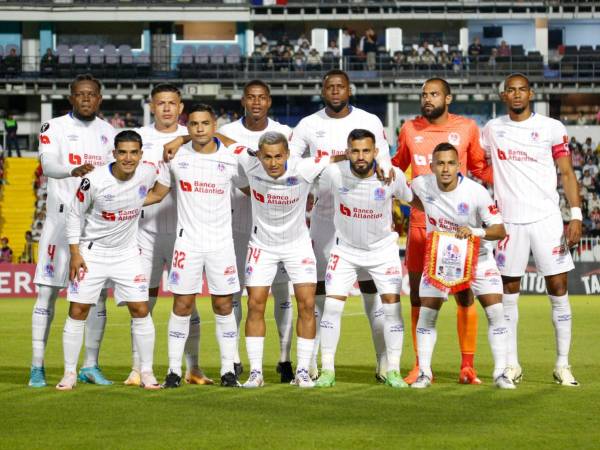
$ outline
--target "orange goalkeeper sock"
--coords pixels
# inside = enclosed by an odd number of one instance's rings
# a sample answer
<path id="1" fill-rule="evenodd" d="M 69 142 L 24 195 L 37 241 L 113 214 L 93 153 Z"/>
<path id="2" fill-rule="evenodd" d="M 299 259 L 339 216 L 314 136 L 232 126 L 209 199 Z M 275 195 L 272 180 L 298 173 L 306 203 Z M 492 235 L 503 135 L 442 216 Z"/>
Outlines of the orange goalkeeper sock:
<path id="1" fill-rule="evenodd" d="M 461 369 L 466 366 L 474 367 L 474 355 L 476 351 L 478 326 L 478 317 L 475 303 L 470 306 L 466 307 L 457 304 L 457 328 L 462 359 L 461 364 Z"/>

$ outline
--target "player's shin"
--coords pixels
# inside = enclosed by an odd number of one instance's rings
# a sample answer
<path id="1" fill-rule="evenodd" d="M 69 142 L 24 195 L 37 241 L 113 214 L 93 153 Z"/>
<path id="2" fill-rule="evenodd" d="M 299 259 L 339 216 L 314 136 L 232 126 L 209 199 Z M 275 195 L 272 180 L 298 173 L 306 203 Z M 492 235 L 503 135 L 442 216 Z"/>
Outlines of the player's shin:
<path id="1" fill-rule="evenodd" d="M 404 326 L 401 311 L 401 306 L 400 302 L 395 303 L 383 304 L 382 306 L 384 314 L 384 335 L 387 354 L 387 371 L 400 371 L 400 362 L 403 340 Z"/>
<path id="2" fill-rule="evenodd" d="M 493 380 L 495 380 L 504 373 L 506 367 L 508 331 L 504 310 L 502 303 L 497 303 L 492 305 L 485 307 L 485 311 L 488 321 L 488 338 L 494 362 Z"/>
<path id="3" fill-rule="evenodd" d="M 321 341 L 321 354 L 322 370 L 326 370 L 335 371 L 335 366 L 334 362 L 336 350 L 339 340 L 341 328 L 341 319 L 345 305 L 345 301 L 330 297 L 326 297 L 324 309 L 321 321 L 317 325 L 317 329 L 320 329 Z"/>
<path id="4" fill-rule="evenodd" d="M 45 350 L 50 330 L 51 324 L 54 318 L 55 304 L 58 293 L 58 288 L 49 286 L 39 285 L 37 299 L 32 312 L 32 367 L 44 367 L 44 362 Z"/>
<path id="5" fill-rule="evenodd" d="M 319 351 L 320 341 L 320 324 L 322 317 L 326 299 L 326 295 L 321 295 L 317 294 L 315 297 L 315 309 L 314 316 L 315 314 L 316 332 L 314 341 L 314 345 L 310 366 L 311 372 L 317 372 L 317 359 Z M 311 376 L 316 375 L 316 374 L 311 373 Z"/>
<path id="6" fill-rule="evenodd" d="M 370 324 L 373 343 L 378 363 L 381 364 L 386 357 L 386 341 L 384 336 L 385 320 L 384 313 L 380 296 L 376 293 L 361 293 L 364 308 Z M 385 374 L 385 368 L 382 368 Z"/>
<path id="7" fill-rule="evenodd" d="M 262 373 L 262 365 L 264 342 L 264 336 L 246 336 L 245 340 L 248 357 L 250 364 L 250 371 L 252 372 L 256 371 Z"/>
<path id="8" fill-rule="evenodd" d="M 518 321 L 519 319 L 518 304 L 519 293 L 511 294 L 504 293 L 502 297 L 502 301 L 508 330 L 507 345 L 507 365 L 513 367 L 519 367 L 517 338 L 518 334 Z"/>
<path id="9" fill-rule="evenodd" d="M 63 332 L 63 341 L 64 363 L 65 373 L 75 373 L 78 360 L 82 344 L 83 344 L 84 332 L 86 324 L 86 320 L 77 320 L 67 316 Z"/>
<path id="10" fill-rule="evenodd" d="M 200 329 L 200 317 L 196 305 L 194 305 L 190 319 L 189 329 L 189 333 L 185 343 L 184 351 L 186 363 L 187 372 L 199 367 L 199 350 L 201 330 Z"/>
<path id="11" fill-rule="evenodd" d="M 280 353 L 279 362 L 291 361 L 291 348 L 293 329 L 293 315 L 292 304 L 290 296 L 288 282 L 283 283 L 276 283 L 272 285 L 271 290 L 274 300 L 274 315 L 279 335 L 280 349 Z"/>
<path id="12" fill-rule="evenodd" d="M 437 338 L 436 324 L 439 311 L 434 309 L 422 306 L 420 309 L 419 319 L 417 325 L 417 345 L 419 357 L 419 366 L 421 371 L 431 378 L 432 377 L 431 366 L 432 355 Z"/>
<path id="13" fill-rule="evenodd" d="M 100 346 L 103 338 L 107 318 L 106 307 L 107 290 L 103 289 L 98 299 L 97 304 L 91 307 L 86 321 L 85 334 L 85 350 L 82 368 L 98 367 L 98 359 Z"/>
<path id="14" fill-rule="evenodd" d="M 571 309 L 568 294 L 560 296 L 549 295 L 552 307 L 552 321 L 554 326 L 557 352 L 556 366 L 557 368 L 569 366 L 568 358 L 570 349 L 572 318 Z"/>
<path id="15" fill-rule="evenodd" d="M 132 318 L 131 325 L 132 334 L 139 353 L 140 369 L 140 373 L 153 372 L 153 359 L 155 340 L 155 329 L 152 317 L 149 313 L 146 317 L 140 318 Z"/>
<path id="16" fill-rule="evenodd" d="M 229 315 L 223 315 L 215 314 L 215 327 L 216 335 L 220 350 L 221 362 L 221 376 L 227 373 L 234 373 L 234 359 L 237 346 L 237 326 L 233 310 Z"/>
<path id="17" fill-rule="evenodd" d="M 237 342 L 234 359 L 234 364 L 239 364 L 241 361 L 239 353 L 240 328 L 242 320 L 242 290 L 240 292 L 233 294 L 232 306 L 236 322 L 237 332 Z"/>
<path id="18" fill-rule="evenodd" d="M 172 312 L 171 315 L 168 326 L 168 347 L 169 371 L 174 373 L 181 377 L 181 369 L 184 350 L 189 331 L 189 327 L 191 316 L 179 316 Z"/>
<path id="19" fill-rule="evenodd" d="M 474 367 L 474 358 L 476 350 L 478 325 L 477 309 L 475 303 L 474 303 L 469 306 L 463 306 L 457 303 L 457 328 L 462 359 L 461 364 L 461 369 L 467 366 L 470 367 Z"/>

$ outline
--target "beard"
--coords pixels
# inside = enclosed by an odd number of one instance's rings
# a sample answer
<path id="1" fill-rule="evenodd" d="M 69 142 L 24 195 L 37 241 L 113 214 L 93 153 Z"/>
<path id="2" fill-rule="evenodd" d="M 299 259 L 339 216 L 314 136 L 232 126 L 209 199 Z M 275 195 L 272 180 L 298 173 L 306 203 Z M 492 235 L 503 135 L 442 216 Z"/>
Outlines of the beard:
<path id="1" fill-rule="evenodd" d="M 526 107 L 520 107 L 516 108 L 512 107 L 510 108 L 511 112 L 512 112 L 518 115 L 522 114 L 525 111 Z"/>
<path id="2" fill-rule="evenodd" d="M 334 105 L 325 99 L 324 98 L 324 102 L 326 106 L 336 113 L 340 112 L 348 105 L 348 101 L 343 101 L 338 104 L 339 105 Z"/>
<path id="3" fill-rule="evenodd" d="M 424 117 L 429 120 L 434 120 L 438 118 L 446 112 L 446 107 L 447 106 L 443 105 L 441 106 L 432 108 L 429 112 L 423 107 L 421 107 L 421 112 Z"/>
<path id="4" fill-rule="evenodd" d="M 95 112 L 91 114 L 86 116 L 75 110 L 73 112 L 73 117 L 74 115 L 78 120 L 86 122 L 90 122 L 94 120 L 96 118 L 96 114 Z"/>
<path id="5" fill-rule="evenodd" d="M 366 175 L 374 167 L 375 161 L 370 161 L 372 162 L 365 167 L 364 168 L 358 167 L 353 163 L 351 163 L 351 167 L 352 171 L 356 173 L 358 175 Z"/>

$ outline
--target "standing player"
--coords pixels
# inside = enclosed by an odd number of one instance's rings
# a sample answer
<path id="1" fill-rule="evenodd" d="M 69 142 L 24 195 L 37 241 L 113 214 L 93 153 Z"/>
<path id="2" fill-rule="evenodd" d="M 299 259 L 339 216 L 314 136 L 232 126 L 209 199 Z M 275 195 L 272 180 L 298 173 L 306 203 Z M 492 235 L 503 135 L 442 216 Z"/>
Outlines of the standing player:
<path id="1" fill-rule="evenodd" d="M 448 112 L 448 108 L 453 99 L 449 84 L 441 78 L 431 78 L 423 84 L 421 96 L 421 116 L 406 122 L 400 131 L 397 153 L 392 160 L 393 164 L 405 171 L 410 167 L 412 177 L 431 173 L 432 149 L 439 144 L 447 141 L 457 149 L 461 173 L 466 175 L 468 169 L 475 176 L 487 182 L 492 183 L 492 171 L 485 161 L 485 153 L 479 143 L 480 133 L 475 121 Z M 419 288 L 422 271 L 426 237 L 425 230 L 425 214 L 412 207 L 410 216 L 408 242 L 406 253 L 406 263 L 409 274 L 411 307 L 411 324 L 414 348 L 416 352 L 416 329 L 420 307 Z M 476 349 L 477 331 L 477 314 L 475 304 L 467 307 L 457 303 L 457 327 L 462 358 L 459 382 L 467 384 L 480 384 L 474 369 L 474 354 Z M 410 384 L 415 381 L 419 373 L 418 354 L 415 366 L 404 380 Z"/>
<path id="2" fill-rule="evenodd" d="M 256 149 L 261 135 L 266 132 L 275 131 L 288 137 L 292 134 L 290 128 L 268 118 L 268 113 L 271 106 L 271 99 L 269 86 L 260 80 L 253 80 L 245 85 L 241 102 L 245 112 L 244 116 L 237 121 L 225 125 L 218 129 L 220 133 L 247 147 Z M 293 327 L 292 323 L 293 317 L 292 305 L 289 290 L 289 279 L 283 270 L 278 270 L 271 289 L 274 299 L 274 315 L 279 334 L 280 354 L 277 370 L 280 374 L 282 383 L 289 383 L 294 377 L 290 355 Z M 242 313 L 241 299 L 244 280 L 245 261 L 252 225 L 252 214 L 250 198 L 235 188 L 232 192 L 232 223 L 238 274 L 241 290 L 234 295 L 234 308 L 238 330 L 238 340 Z M 236 356 L 236 368 L 242 369 L 238 350 Z M 240 375 L 242 370 L 237 370 L 235 374 Z"/>
<path id="3" fill-rule="evenodd" d="M 114 154 L 115 162 L 96 170 L 82 180 L 69 209 L 66 224 L 66 235 L 71 252 L 68 295 L 70 306 L 63 333 L 63 342 L 65 371 L 64 376 L 56 387 L 60 390 L 71 390 L 76 384 L 76 367 L 86 325 L 85 319 L 106 282 L 113 282 L 117 304 L 127 303 L 132 318 L 131 323 L 132 334 L 139 352 L 141 376 L 141 386 L 147 389 L 160 389 L 152 370 L 155 333 L 154 323 L 148 309 L 148 288 L 137 244 L 137 227 L 141 209 L 149 188 L 153 185 L 158 175 L 156 166 L 149 164 L 139 165 L 142 155 L 142 141 L 140 135 L 133 131 L 122 131 L 114 138 Z"/>
<path id="4" fill-rule="evenodd" d="M 354 129 L 360 128 L 369 130 L 376 136 L 376 146 L 380 152 L 384 169 L 389 169 L 389 146 L 386 140 L 383 126 L 378 117 L 349 104 L 351 92 L 349 76 L 341 70 L 331 70 L 324 76 L 321 95 L 326 106 L 317 112 L 302 119 L 294 130 L 290 144 L 290 154 L 299 156 L 308 151 L 311 156 L 316 156 L 319 151 L 325 151 L 332 155 L 345 154 L 348 134 Z M 333 197 L 324 193 L 318 200 L 313 210 L 310 231 L 314 246 L 317 263 L 317 284 L 316 307 L 317 321 L 319 324 L 325 300 L 325 275 L 331 249 L 334 243 L 335 228 L 334 224 Z M 377 357 L 377 365 L 376 376 L 383 381 L 387 370 L 385 342 L 383 337 L 384 317 L 381 300 L 377 294 L 375 284 L 363 270 L 358 277 L 359 286 L 362 293 L 363 304 L 371 326 L 372 336 Z M 311 377 L 316 378 L 317 374 L 316 361 L 318 350 L 318 328 L 317 330 L 316 344 L 311 365 Z"/>
<path id="5" fill-rule="evenodd" d="M 503 278 L 504 290 L 503 302 L 508 319 L 509 331 L 508 363 L 511 378 L 518 383 L 522 376 L 517 350 L 518 299 L 521 279 L 532 251 L 538 271 L 545 276 L 547 289 L 552 307 L 552 319 L 555 330 L 557 355 L 554 372 L 554 381 L 565 386 L 579 386 L 572 374 L 568 359 L 571 339 L 571 309 L 568 294 L 567 273 L 574 268 L 569 248 L 579 242 L 582 229 L 582 217 L 578 184 L 572 166 L 566 128 L 558 121 L 532 112 L 530 104 L 534 94 L 526 77 L 521 74 L 513 74 L 506 78 L 501 96 L 508 109 L 508 115 L 491 120 L 484 128 L 482 138 L 483 145 L 491 155 L 494 171 L 494 196 L 506 223 L 507 235 L 497 246 L 496 260 Z M 566 197 L 571 207 L 571 219 L 565 236 L 562 223 L 557 186 L 556 166 L 560 174 Z"/>
<path id="6" fill-rule="evenodd" d="M 178 388 L 181 382 L 181 365 L 196 295 L 202 289 L 203 271 L 206 275 L 216 323 L 216 333 L 221 355 L 221 386 L 240 387 L 234 371 L 234 359 L 237 342 L 237 328 L 232 307 L 232 295 L 239 290 L 231 227 L 231 185 L 248 186 L 244 176 L 238 177 L 238 165 L 233 153 L 214 137 L 216 130 L 216 115 L 209 105 L 199 104 L 192 107 L 188 116 L 188 132 L 192 141 L 183 146 L 169 164 L 169 168 L 163 172 L 148 197 L 146 204 L 153 204 L 163 199 L 173 187 L 177 193 L 177 238 L 175 243 L 169 280 L 169 289 L 174 295 L 174 304 L 168 327 L 169 370 L 163 388 Z"/>
<path id="7" fill-rule="evenodd" d="M 176 192 L 172 192 L 158 204 L 144 207 L 140 219 L 138 241 L 147 277 L 149 281 L 149 307 L 152 312 L 157 299 L 159 286 L 165 266 L 170 268 L 176 236 L 177 215 Z M 151 92 L 150 106 L 155 122 L 136 130 L 142 137 L 144 154 L 143 159 L 157 165 L 162 162 L 163 145 L 179 136 L 187 135 L 187 128 L 178 124 L 178 119 L 184 108 L 179 89 L 171 84 L 166 83 L 155 86 Z M 190 328 L 185 347 L 186 370 L 185 381 L 192 384 L 212 384 L 213 382 L 203 374 L 198 365 L 200 329 L 200 318 L 194 306 L 190 321 Z M 139 358 L 135 343 L 132 339 L 133 366 L 125 385 L 140 385 Z"/>
<path id="8" fill-rule="evenodd" d="M 319 190 L 334 194 L 334 221 L 336 232 L 336 243 L 331 251 L 325 282 L 327 295 L 321 321 L 321 342 L 322 372 L 315 386 L 330 387 L 335 384 L 334 358 L 340 334 L 342 313 L 348 293 L 356 280 L 358 269 L 366 270 L 374 281 L 382 300 L 385 320 L 384 335 L 387 353 L 387 371 L 385 375 L 385 384 L 397 388 L 408 387 L 400 375 L 400 360 L 402 348 L 404 327 L 401 313 L 400 296 L 402 281 L 402 269 L 397 241 L 399 235 L 392 230 L 392 196 L 405 201 L 411 201 L 413 196 L 402 172 L 398 171 L 394 182 L 388 186 L 379 181 L 375 173 L 375 158 L 378 152 L 374 134 L 367 130 L 355 129 L 348 136 L 347 163 L 334 164 L 325 169 L 319 181 Z"/>
<path id="9" fill-rule="evenodd" d="M 32 343 L 33 353 L 29 387 L 46 387 L 44 363 L 45 349 L 54 315 L 56 299 L 59 291 L 68 285 L 69 250 L 65 234 L 66 213 L 78 186 L 77 178 L 85 175 L 98 166 L 105 165 L 112 156 L 114 128 L 96 116 L 102 100 L 100 82 L 90 75 L 80 75 L 71 83 L 69 100 L 73 109 L 70 113 L 43 124 L 41 128 L 39 153 L 43 170 L 48 179 L 47 217 L 39 244 L 38 262 L 34 282 L 38 287 L 38 293 L 32 316 Z M 79 375 L 81 381 L 99 384 L 112 384 L 103 375 L 98 366 L 98 354 L 106 320 L 106 292 L 102 291 L 101 297 L 88 316 L 86 328 L 84 363 Z"/>
<path id="10" fill-rule="evenodd" d="M 498 209 L 485 188 L 459 173 L 459 155 L 457 150 L 452 144 L 442 143 L 433 148 L 431 168 L 433 173 L 419 176 L 412 181 L 412 189 L 418 197 L 426 214 L 427 232 L 439 231 L 455 233 L 456 238 L 463 239 L 473 236 L 479 237 L 488 242 L 481 242 L 475 276 L 471 288 L 484 308 L 489 322 L 488 337 L 494 361 L 493 379 L 497 387 L 504 389 L 515 389 L 514 383 L 506 376 L 507 327 L 502 304 L 501 279 L 493 257 L 492 241 L 504 238 L 505 230 Z M 437 339 L 436 323 L 440 308 L 447 297 L 447 293 L 433 286 L 428 280 L 424 270 L 419 289 L 421 305 L 417 329 L 417 344 L 420 366 L 420 373 L 416 381 L 411 384 L 411 388 L 425 388 L 430 386 L 432 381 L 431 362 L 433 350 Z M 457 292 L 456 298 L 460 305 L 467 305 L 473 301 L 470 294 L 466 291 Z"/>

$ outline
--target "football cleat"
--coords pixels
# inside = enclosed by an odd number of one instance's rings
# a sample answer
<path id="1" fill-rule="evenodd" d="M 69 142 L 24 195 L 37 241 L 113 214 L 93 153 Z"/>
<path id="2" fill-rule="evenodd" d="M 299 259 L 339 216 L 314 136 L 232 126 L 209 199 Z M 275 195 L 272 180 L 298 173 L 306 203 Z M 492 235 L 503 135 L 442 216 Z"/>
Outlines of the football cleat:
<path id="1" fill-rule="evenodd" d="M 405 382 L 410 385 L 414 383 L 416 381 L 420 374 L 420 370 L 418 365 L 415 365 L 404 379 Z"/>
<path id="2" fill-rule="evenodd" d="M 78 380 L 84 383 L 94 384 L 99 385 L 112 385 L 113 382 L 105 378 L 101 370 L 97 365 L 92 367 L 81 368 L 78 375 Z"/>
<path id="3" fill-rule="evenodd" d="M 214 384 L 214 381 L 206 376 L 200 368 L 194 368 L 190 371 L 186 371 L 185 378 L 185 382 L 188 384 L 206 385 L 210 385 Z"/>
<path id="4" fill-rule="evenodd" d="M 291 362 L 286 361 L 284 362 L 279 362 L 277 366 L 276 370 L 280 375 L 280 379 L 281 383 L 290 383 L 294 378 L 294 374 Z"/>
<path id="5" fill-rule="evenodd" d="M 401 376 L 399 371 L 395 370 L 391 370 L 386 372 L 385 384 L 394 388 L 407 388 L 409 385 L 405 382 Z"/>
<path id="6" fill-rule="evenodd" d="M 231 372 L 228 372 L 221 376 L 221 386 L 224 387 L 241 387 L 241 385 L 238 380 L 238 379 L 235 374 Z"/>
<path id="7" fill-rule="evenodd" d="M 135 369 L 132 369 L 128 377 L 124 382 L 125 385 L 136 386 L 140 386 L 141 382 L 141 376 L 139 370 Z"/>
<path id="8" fill-rule="evenodd" d="M 561 367 L 558 367 L 554 369 L 553 376 L 556 383 L 565 386 L 575 387 L 579 386 L 579 382 L 575 379 L 571 371 L 571 366 L 565 366 Z"/>
<path id="9" fill-rule="evenodd" d="M 419 376 L 417 378 L 410 386 L 412 388 L 422 389 L 427 388 L 431 385 L 432 381 L 431 377 L 430 377 L 423 372 L 420 372 Z"/>
<path id="10" fill-rule="evenodd" d="M 236 376 L 237 377 L 239 378 L 243 372 L 243 365 L 240 361 L 240 363 L 234 363 L 234 372 Z"/>
<path id="11" fill-rule="evenodd" d="M 75 387 L 77 380 L 77 374 L 74 372 L 66 372 L 60 382 L 56 385 L 56 389 L 61 390 L 71 390 Z"/>
<path id="12" fill-rule="evenodd" d="M 140 387 L 147 390 L 157 390 L 161 389 L 161 386 L 156 379 L 153 373 L 154 372 L 143 372 L 140 377 L 141 381 L 140 382 Z"/>
<path id="13" fill-rule="evenodd" d="M 381 383 L 385 383 L 387 374 L 387 366 L 388 368 L 387 361 L 387 355 L 386 357 L 385 355 L 380 358 L 378 358 L 376 370 L 375 375 L 376 380 Z"/>
<path id="14" fill-rule="evenodd" d="M 308 371 L 309 373 L 310 378 L 314 381 L 318 379 L 319 377 L 319 371 L 317 366 L 312 366 L 314 367 L 310 367 Z"/>
<path id="15" fill-rule="evenodd" d="M 180 376 L 175 373 L 171 371 L 169 371 L 162 386 L 162 388 L 168 389 L 169 388 L 176 388 L 180 387 L 181 383 L 181 376 Z"/>
<path id="16" fill-rule="evenodd" d="M 522 368 L 519 366 L 507 366 L 505 371 L 504 372 L 505 375 L 512 380 L 514 384 L 518 384 L 522 381 L 523 375 Z"/>
<path id="17" fill-rule="evenodd" d="M 244 388 L 259 388 L 264 386 L 264 381 L 263 377 L 262 372 L 261 372 L 257 370 L 251 370 L 251 371 L 250 375 L 248 379 L 242 386 Z"/>
<path id="18" fill-rule="evenodd" d="M 322 388 L 332 387 L 335 386 L 335 372 L 332 370 L 322 370 L 321 373 L 320 377 L 316 380 L 315 385 L 315 387 Z"/>
<path id="19" fill-rule="evenodd" d="M 459 384 L 470 384 L 477 385 L 482 384 L 481 380 L 477 376 L 477 374 L 474 368 L 469 366 L 464 366 L 466 367 L 461 368 L 459 379 Z"/>
<path id="20" fill-rule="evenodd" d="M 38 367 L 32 366 L 30 372 L 30 377 L 28 385 L 31 387 L 38 388 L 44 387 L 47 385 L 45 377 L 45 367 Z"/>
<path id="21" fill-rule="evenodd" d="M 294 380 L 292 380 L 290 384 L 295 385 L 301 388 L 313 388 L 315 385 L 315 383 L 310 376 L 307 369 L 297 369 Z"/>
<path id="22" fill-rule="evenodd" d="M 495 384 L 498 388 L 503 389 L 516 389 L 516 387 L 512 379 L 507 376 L 505 371 L 504 373 L 495 379 Z"/>

